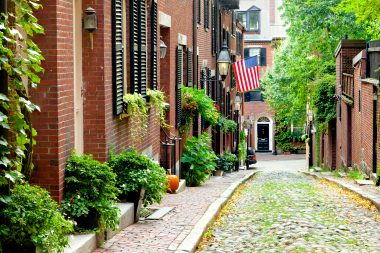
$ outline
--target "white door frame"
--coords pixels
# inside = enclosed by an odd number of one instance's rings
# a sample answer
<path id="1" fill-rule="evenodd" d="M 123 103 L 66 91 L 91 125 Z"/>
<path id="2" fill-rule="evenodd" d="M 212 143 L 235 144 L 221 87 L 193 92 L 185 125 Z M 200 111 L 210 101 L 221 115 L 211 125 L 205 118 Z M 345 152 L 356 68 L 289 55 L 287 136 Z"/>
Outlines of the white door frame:
<path id="1" fill-rule="evenodd" d="M 262 116 L 260 117 L 255 122 L 255 150 L 258 150 L 258 124 L 269 125 L 269 151 L 273 151 L 273 119 L 270 117 L 266 116 Z M 258 122 L 259 119 L 263 117 L 269 119 L 269 122 Z"/>

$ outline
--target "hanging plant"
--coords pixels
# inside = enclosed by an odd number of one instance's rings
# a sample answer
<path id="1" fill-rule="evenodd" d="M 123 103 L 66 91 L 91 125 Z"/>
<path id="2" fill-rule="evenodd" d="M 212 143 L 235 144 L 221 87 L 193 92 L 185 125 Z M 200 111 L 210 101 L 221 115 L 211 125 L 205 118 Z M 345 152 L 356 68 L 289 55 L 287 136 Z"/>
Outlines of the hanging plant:
<path id="1" fill-rule="evenodd" d="M 201 115 L 205 122 L 209 123 L 210 125 L 215 126 L 218 122 L 220 116 L 219 112 L 215 106 L 214 101 L 210 97 L 206 95 L 204 89 L 198 89 L 190 87 L 183 87 L 182 90 L 182 121 L 180 129 L 180 133 L 188 133 L 191 127 L 193 118 L 198 115 Z"/>
<path id="2" fill-rule="evenodd" d="M 231 133 L 235 132 L 237 127 L 237 123 L 235 121 L 228 119 L 223 116 L 220 116 L 218 120 L 218 124 L 220 127 L 222 132 L 225 133 Z"/>
<path id="3" fill-rule="evenodd" d="M 125 105 L 124 113 L 119 117 L 122 119 L 128 117 L 130 121 L 130 135 L 133 143 L 140 139 L 146 135 L 148 127 L 148 109 L 145 100 L 142 95 L 137 93 L 131 94 L 125 94 L 123 98 Z"/>
<path id="4" fill-rule="evenodd" d="M 147 94 L 150 98 L 150 102 L 149 103 L 153 105 L 155 109 L 156 116 L 159 117 L 161 127 L 165 128 L 169 126 L 166 122 L 165 115 L 166 105 L 165 100 L 165 96 L 163 91 L 157 90 L 147 89 Z"/>

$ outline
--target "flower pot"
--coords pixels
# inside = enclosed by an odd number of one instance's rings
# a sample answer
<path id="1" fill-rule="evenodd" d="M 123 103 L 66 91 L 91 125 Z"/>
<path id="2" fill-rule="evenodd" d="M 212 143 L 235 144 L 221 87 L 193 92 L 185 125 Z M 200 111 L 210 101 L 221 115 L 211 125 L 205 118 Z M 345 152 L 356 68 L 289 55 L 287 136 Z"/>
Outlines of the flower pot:
<path id="1" fill-rule="evenodd" d="M 8 241 L 2 242 L 2 247 L 3 253 L 16 253 L 14 252 L 21 253 L 35 253 L 36 251 L 36 246 L 32 243 L 33 242 L 28 240 L 24 242 L 19 244 L 13 241 Z"/>
<path id="2" fill-rule="evenodd" d="M 214 170 L 213 173 L 214 176 L 223 176 L 223 171 L 221 170 Z"/>
<path id="3" fill-rule="evenodd" d="M 99 216 L 98 212 L 94 209 L 90 209 L 89 213 L 85 216 L 75 217 L 75 219 L 74 219 L 77 224 L 76 226 L 79 228 L 87 230 L 92 230 L 98 227 L 98 222 Z"/>

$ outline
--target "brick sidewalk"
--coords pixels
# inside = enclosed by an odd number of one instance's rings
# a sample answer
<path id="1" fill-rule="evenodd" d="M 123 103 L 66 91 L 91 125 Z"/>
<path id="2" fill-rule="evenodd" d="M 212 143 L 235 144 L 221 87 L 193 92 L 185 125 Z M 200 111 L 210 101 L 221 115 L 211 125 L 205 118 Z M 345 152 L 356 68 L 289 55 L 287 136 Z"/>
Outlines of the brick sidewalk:
<path id="1" fill-rule="evenodd" d="M 165 216 L 163 220 L 153 221 L 141 221 L 126 228 L 110 240 L 106 242 L 104 246 L 95 250 L 94 253 L 115 252 L 151 253 L 158 252 L 174 252 L 190 232 L 193 227 L 206 211 L 209 205 L 215 200 L 234 182 L 248 174 L 247 170 L 240 170 L 239 172 L 229 173 L 222 177 L 213 177 L 200 187 L 188 187 L 182 192 L 178 194 L 169 194 L 165 195 L 161 204 L 156 206 L 176 207 L 175 209 Z"/>

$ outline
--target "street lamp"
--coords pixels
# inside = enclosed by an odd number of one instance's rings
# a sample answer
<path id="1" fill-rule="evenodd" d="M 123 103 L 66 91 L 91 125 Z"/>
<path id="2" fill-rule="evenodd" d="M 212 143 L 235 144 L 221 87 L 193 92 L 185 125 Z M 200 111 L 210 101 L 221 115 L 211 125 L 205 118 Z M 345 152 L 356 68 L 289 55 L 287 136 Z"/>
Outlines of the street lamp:
<path id="1" fill-rule="evenodd" d="M 222 81 L 224 81 L 228 74 L 230 67 L 231 61 L 230 57 L 230 53 L 229 53 L 226 40 L 224 40 L 221 51 L 220 51 L 217 62 L 218 66 L 219 74 L 221 75 L 222 79 Z"/>
<path id="2" fill-rule="evenodd" d="M 241 99 L 239 95 L 236 94 L 236 96 L 234 100 L 234 118 L 237 125 L 236 131 L 235 136 L 236 134 L 236 142 L 235 153 L 237 160 L 235 163 L 235 171 L 238 171 L 239 169 L 239 152 L 238 148 L 239 144 L 239 128 L 240 130 L 239 123 L 239 112 L 241 103 Z"/>
<path id="3" fill-rule="evenodd" d="M 161 36 L 160 43 L 160 57 L 161 59 L 165 58 L 167 50 L 167 47 L 162 38 Z"/>

